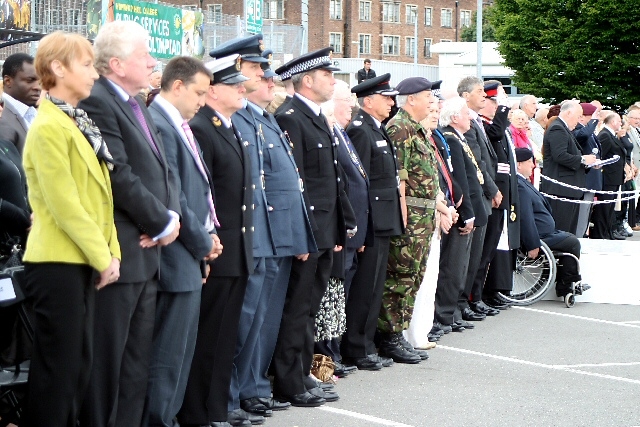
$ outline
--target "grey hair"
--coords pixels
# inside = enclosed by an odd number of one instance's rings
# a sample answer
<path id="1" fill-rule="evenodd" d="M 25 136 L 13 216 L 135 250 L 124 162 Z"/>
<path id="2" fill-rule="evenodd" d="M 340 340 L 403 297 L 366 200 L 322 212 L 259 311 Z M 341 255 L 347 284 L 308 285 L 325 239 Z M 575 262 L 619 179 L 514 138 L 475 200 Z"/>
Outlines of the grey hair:
<path id="1" fill-rule="evenodd" d="M 406 104 L 408 100 L 408 96 L 410 95 L 397 95 L 396 98 L 396 104 L 398 108 L 403 108 Z"/>
<path id="2" fill-rule="evenodd" d="M 351 93 L 349 85 L 345 81 L 337 79 L 336 79 L 334 87 L 334 91 L 333 98 L 337 98 L 342 97 L 342 95 L 352 96 Z"/>
<path id="3" fill-rule="evenodd" d="M 463 108 L 467 106 L 466 100 L 460 97 L 454 97 L 456 98 L 451 98 L 444 101 L 440 114 L 440 124 L 442 127 L 451 125 L 453 117 L 459 115 L 463 109 Z"/>
<path id="4" fill-rule="evenodd" d="M 311 75 L 317 71 L 318 70 L 314 70 L 316 69 L 294 75 L 291 77 L 291 81 L 293 85 L 294 90 L 297 92 L 301 87 L 303 78 L 308 75 Z"/>
<path id="5" fill-rule="evenodd" d="M 146 42 L 149 38 L 149 32 L 136 22 L 132 21 L 113 21 L 103 25 L 100 29 L 94 41 L 95 67 L 100 75 L 110 74 L 111 70 L 109 63 L 111 59 L 115 57 L 125 60 L 132 54 L 135 48 L 135 42 L 142 40 Z"/>
<path id="6" fill-rule="evenodd" d="M 360 107 L 364 107 L 364 104 L 366 97 L 359 97 L 357 98 L 357 102 L 359 106 Z"/>
<path id="7" fill-rule="evenodd" d="M 561 113 L 570 110 L 581 108 L 578 102 L 576 101 L 571 100 L 569 101 L 565 101 L 562 105 L 560 111 Z"/>
<path id="8" fill-rule="evenodd" d="M 516 109 L 512 110 L 512 118 L 515 116 L 521 116 L 525 118 L 527 120 L 529 119 L 526 113 L 521 109 Z"/>
<path id="9" fill-rule="evenodd" d="M 535 115 L 535 119 L 536 121 L 540 121 L 547 117 L 549 110 L 548 108 L 539 108 Z"/>
<path id="10" fill-rule="evenodd" d="M 533 101 L 537 100 L 535 96 L 531 95 L 525 95 L 520 101 L 519 107 L 521 108 L 519 109 L 523 109 L 525 105 L 532 103 L 532 101 Z"/>
<path id="11" fill-rule="evenodd" d="M 325 102 L 320 105 L 321 111 L 327 118 L 330 123 L 336 122 L 335 121 L 335 115 L 334 117 L 335 105 L 333 99 L 332 99 Z"/>
<path id="12" fill-rule="evenodd" d="M 467 76 L 462 79 L 459 83 L 457 89 L 458 95 L 461 96 L 465 92 L 469 93 L 473 91 L 475 87 L 479 85 L 484 88 L 484 81 L 479 78 L 475 76 Z"/>

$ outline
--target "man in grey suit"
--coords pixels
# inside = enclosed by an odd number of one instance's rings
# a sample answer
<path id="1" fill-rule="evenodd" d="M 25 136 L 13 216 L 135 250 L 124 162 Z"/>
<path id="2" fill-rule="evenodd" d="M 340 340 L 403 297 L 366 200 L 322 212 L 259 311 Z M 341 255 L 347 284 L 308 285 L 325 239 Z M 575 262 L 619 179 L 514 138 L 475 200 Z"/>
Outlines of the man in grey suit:
<path id="1" fill-rule="evenodd" d="M 36 105 L 39 99 L 41 90 L 38 77 L 33 66 L 33 57 L 22 52 L 8 56 L 3 65 L 2 74 L 4 95 L 3 93 L 4 109 L 0 118 L 0 139 L 12 141 L 22 155 L 26 134 L 37 112 Z"/>
<path id="2" fill-rule="evenodd" d="M 157 296 L 156 315 L 145 419 L 148 426 L 172 426 L 183 400 L 196 341 L 202 285 L 208 274 L 208 267 L 204 261 L 215 259 L 221 252 L 220 242 L 215 232 L 217 219 L 209 184 L 210 179 L 199 149 L 188 122 L 204 104 L 210 81 L 210 72 L 199 59 L 188 57 L 176 57 L 169 62 L 164 71 L 161 83 L 161 90 L 152 103 L 149 110 L 163 140 L 168 164 L 178 179 L 182 214 L 180 235 L 177 240 L 161 251 L 161 274 Z M 153 244 L 148 238 L 145 243 Z"/>

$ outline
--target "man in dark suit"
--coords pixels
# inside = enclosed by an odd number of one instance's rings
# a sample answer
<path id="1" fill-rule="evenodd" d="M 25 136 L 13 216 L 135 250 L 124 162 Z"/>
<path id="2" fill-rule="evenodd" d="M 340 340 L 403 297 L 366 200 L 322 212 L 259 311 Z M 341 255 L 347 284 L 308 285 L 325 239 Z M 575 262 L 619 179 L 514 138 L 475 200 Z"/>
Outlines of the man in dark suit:
<path id="1" fill-rule="evenodd" d="M 274 374 L 274 398 L 289 402 L 295 406 L 318 406 L 325 403 L 324 392 L 309 375 L 313 356 L 314 342 L 314 321 L 329 280 L 334 250 L 339 251 L 345 243 L 346 231 L 340 198 L 339 179 L 335 141 L 319 105 L 332 98 L 334 81 L 333 71 L 337 71 L 330 57 L 331 48 L 324 48 L 301 56 L 290 62 L 288 67 L 296 93 L 290 102 L 288 110 L 276 116 L 276 120 L 291 142 L 292 150 L 304 188 L 304 194 L 318 252 L 310 255 L 306 261 L 293 259 L 288 291 L 272 366 Z"/>
<path id="2" fill-rule="evenodd" d="M 582 113 L 582 109 L 577 101 L 567 101 L 562 104 L 558 119 L 553 122 L 544 135 L 543 146 L 543 160 L 544 164 L 543 175 L 539 191 L 558 197 L 577 200 L 583 199 L 583 192 L 566 187 L 544 179 L 545 176 L 566 184 L 584 188 L 586 166 L 596 162 L 596 157 L 592 154 L 583 155 L 577 142 L 571 132 L 575 127 Z M 558 229 L 575 234 L 577 227 L 579 204 L 566 202 L 550 198 L 549 201 Z"/>
<path id="3" fill-rule="evenodd" d="M 266 274 L 255 315 L 255 319 L 263 319 L 253 322 L 247 340 L 236 356 L 236 363 L 246 369 L 238 369 L 237 380 L 232 378 L 230 410 L 238 408 L 238 403 L 245 411 L 261 415 L 269 415 L 274 411 L 286 409 L 291 405 L 287 402 L 278 402 L 271 397 L 271 385 L 267 372 L 274 353 L 288 286 L 293 257 L 303 262 L 312 253 L 317 251 L 308 217 L 297 167 L 288 141 L 273 116 L 264 110 L 273 99 L 274 73 L 269 67 L 269 63 L 261 63 L 264 73 L 256 91 L 247 95 L 248 105 L 255 118 L 258 132 L 258 142 L 262 151 L 266 202 L 276 255 L 265 259 Z M 263 57 L 270 58 L 270 50 L 264 50 Z"/>
<path id="4" fill-rule="evenodd" d="M 26 134 L 37 112 L 36 105 L 39 99 L 41 90 L 38 77 L 33 64 L 33 57 L 24 53 L 17 53 L 7 57 L 4 62 L 2 71 L 3 83 L 3 95 L 4 109 L 0 118 L 0 139 L 12 141 L 22 155 Z"/>
<path id="5" fill-rule="evenodd" d="M 540 241 L 544 241 L 552 250 L 569 253 L 580 258 L 580 243 L 575 235 L 557 229 L 548 200 L 538 192 L 528 179 L 535 166 L 533 159 L 533 154 L 530 150 L 522 148 L 516 148 L 516 155 L 518 174 L 518 186 L 520 205 L 520 213 L 521 237 L 522 249 L 527 252 L 528 257 L 534 259 L 539 255 Z M 558 272 L 556 278 L 556 292 L 557 296 L 563 296 L 572 291 L 572 283 L 582 281 L 576 260 L 570 256 L 563 256 L 558 261 Z M 589 289 L 587 284 L 578 287 L 579 292 Z"/>
<path id="6" fill-rule="evenodd" d="M 97 125 L 114 159 L 115 167 L 110 173 L 114 198 L 116 227 L 122 252 L 121 276 L 116 284 L 106 287 L 96 294 L 94 338 L 94 360 L 89 391 L 81 415 L 82 424 L 97 426 L 124 426 L 140 424 L 145 401 L 151 352 L 160 256 L 159 247 L 172 243 L 178 237 L 180 208 L 176 177 L 170 172 L 162 140 L 147 110 L 135 96 L 148 84 L 148 78 L 156 62 L 149 54 L 147 42 L 148 34 L 138 23 L 117 21 L 104 25 L 95 41 L 96 67 L 101 76 L 94 86 L 90 97 L 78 104 Z M 140 242 L 143 235 L 150 236 L 157 243 L 157 247 L 143 247 Z M 129 49 L 133 49 L 128 57 L 118 56 Z"/>
<path id="7" fill-rule="evenodd" d="M 357 78 L 358 84 L 359 84 L 366 80 L 376 78 L 376 74 L 374 70 L 370 68 L 372 63 L 368 58 L 364 60 L 364 64 L 363 69 L 358 70 L 357 74 Z"/>
<path id="8" fill-rule="evenodd" d="M 472 237 L 471 249 L 467 276 L 465 285 L 459 299 L 455 317 L 457 322 L 464 323 L 470 320 L 481 320 L 486 316 L 482 313 L 474 313 L 469 306 L 469 301 L 476 279 L 479 274 L 484 278 L 486 274 L 485 266 L 481 265 L 484 251 L 485 259 L 491 251 L 495 251 L 502 228 L 500 227 L 502 215 L 497 209 L 502 203 L 503 195 L 494 181 L 496 176 L 497 168 L 497 155 L 487 135 L 481 118 L 478 113 L 486 104 L 486 90 L 497 90 L 498 86 L 496 83 L 485 86 L 482 80 L 474 76 L 462 78 L 457 89 L 459 95 L 465 99 L 469 108 L 471 117 L 471 127 L 464 135 L 467 142 L 473 153 L 483 175 L 484 180 L 482 184 L 483 196 L 482 200 L 488 217 L 486 222 L 476 220 L 474 224 L 475 228 Z M 482 293 L 478 291 L 482 284 L 476 284 L 476 297 Z M 497 208 L 493 219 L 489 219 L 493 212 L 493 208 Z M 487 227 L 489 221 L 493 222 L 491 226 Z M 490 233 L 486 236 L 488 228 Z"/>
<path id="9" fill-rule="evenodd" d="M 353 279 L 346 306 L 347 320 L 347 328 L 342 340 L 342 352 L 346 364 L 352 364 L 363 370 L 380 370 L 383 365 L 374 345 L 374 337 L 377 327 L 386 275 L 389 254 L 390 238 L 402 234 L 404 229 L 400 204 L 400 194 L 398 188 L 398 173 L 394 146 L 387 134 L 382 121 L 388 117 L 396 91 L 389 86 L 390 74 L 385 74 L 356 86 L 351 90 L 358 98 L 361 107 L 356 117 L 347 128 L 347 133 L 358 154 L 369 180 L 369 197 L 373 222 L 374 240 L 358 256 L 358 268 Z M 385 365 L 390 366 L 392 362 L 385 356 Z M 415 360 L 413 356 L 407 355 L 410 359 Z"/>
<path id="10" fill-rule="evenodd" d="M 205 106 L 200 109 L 189 124 L 202 149 L 204 162 L 211 174 L 210 185 L 220 225 L 216 231 L 225 250 L 212 264 L 207 282 L 203 287 L 195 352 L 192 363 L 183 404 L 178 417 L 181 426 L 206 425 L 226 426 L 228 415 L 227 405 L 240 313 L 242 308 L 248 276 L 253 272 L 253 232 L 252 209 L 254 184 L 251 178 L 251 161 L 246 147 L 231 121 L 231 116 L 242 107 L 245 89 L 242 83 L 248 79 L 239 72 L 240 56 L 236 54 L 220 58 L 206 64 L 213 74 L 207 94 Z M 242 420 L 236 425 L 249 425 L 248 421 Z"/>
<path id="11" fill-rule="evenodd" d="M 463 331 L 466 327 L 456 322 L 454 315 L 459 297 L 466 282 L 474 222 L 487 223 L 487 214 L 483 200 L 483 191 L 481 185 L 484 177 L 477 161 L 463 135 L 471 128 L 471 120 L 466 101 L 461 98 L 452 98 L 444 102 L 441 112 L 441 126 L 439 130 L 445 138 L 449 148 L 454 180 L 459 184 L 462 194 L 462 202 L 457 209 L 459 216 L 457 223 L 452 227 L 449 233 L 442 236 L 438 280 L 435 297 L 434 324 L 429 334 L 429 341 L 438 341 L 443 334 L 453 331 Z"/>
<path id="12" fill-rule="evenodd" d="M 619 155 L 619 160 L 602 168 L 603 182 L 602 190 L 606 191 L 617 191 L 624 182 L 625 178 L 625 164 L 626 151 L 622 141 L 617 137 L 616 133 L 620 130 L 621 124 L 621 117 L 616 113 L 610 113 L 603 121 L 604 125 L 597 138 L 602 149 L 601 153 L 602 159 L 607 159 L 611 158 L 615 155 Z M 592 221 L 594 225 L 591 230 L 589 237 L 596 239 L 624 240 L 626 237 L 621 235 L 614 227 L 614 203 L 607 203 L 594 206 Z M 602 200 L 612 200 L 617 196 L 609 194 L 602 194 Z M 592 173 L 597 173 L 600 171 L 596 170 Z"/>
<path id="13" fill-rule="evenodd" d="M 210 72 L 199 59 L 187 57 L 175 57 L 165 67 L 162 79 L 160 92 L 151 105 L 149 111 L 163 139 L 168 165 L 178 178 L 182 216 L 180 234 L 177 240 L 161 251 L 161 274 L 157 296 L 156 316 L 146 409 L 149 425 L 170 425 L 181 407 L 195 346 L 201 295 L 203 281 L 208 273 L 205 261 L 215 259 L 221 252 L 220 242 L 215 233 L 217 218 L 209 184 L 209 176 L 201 156 L 199 148 L 188 123 L 204 103 L 210 80 Z"/>

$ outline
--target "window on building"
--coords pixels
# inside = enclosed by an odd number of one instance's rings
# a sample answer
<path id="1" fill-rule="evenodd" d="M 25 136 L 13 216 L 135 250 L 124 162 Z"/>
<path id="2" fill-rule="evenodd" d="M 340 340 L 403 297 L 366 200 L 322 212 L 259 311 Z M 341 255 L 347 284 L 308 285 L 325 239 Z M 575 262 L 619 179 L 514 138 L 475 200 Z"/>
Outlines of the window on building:
<path id="1" fill-rule="evenodd" d="M 370 54 L 371 52 L 371 35 L 369 34 L 359 34 L 359 53 L 362 54 Z"/>
<path id="2" fill-rule="evenodd" d="M 384 2 L 386 3 L 382 3 L 382 22 L 400 22 L 400 3 L 388 3 Z"/>
<path id="3" fill-rule="evenodd" d="M 405 55 L 413 57 L 415 52 L 415 38 L 413 37 L 405 37 Z"/>
<path id="4" fill-rule="evenodd" d="M 442 8 L 441 11 L 441 26 L 451 28 L 452 26 L 452 9 L 448 8 Z"/>
<path id="5" fill-rule="evenodd" d="M 452 40 L 450 39 L 440 39 L 440 42 L 452 42 Z"/>
<path id="6" fill-rule="evenodd" d="M 182 8 L 190 10 L 196 10 L 198 9 L 198 5 L 196 4 L 187 4 L 180 7 Z"/>
<path id="7" fill-rule="evenodd" d="M 330 0 L 330 19 L 342 20 L 342 0 Z"/>
<path id="8" fill-rule="evenodd" d="M 56 10 L 49 10 L 46 12 L 45 19 L 45 25 L 59 25 L 61 24 L 60 19 L 60 11 Z"/>
<path id="9" fill-rule="evenodd" d="M 425 7 L 425 18 L 424 25 L 427 26 L 432 26 L 432 18 L 433 8 L 429 7 Z"/>
<path id="10" fill-rule="evenodd" d="M 415 25 L 417 21 L 417 6 L 415 5 L 406 5 L 406 23 L 409 24 Z"/>
<path id="11" fill-rule="evenodd" d="M 329 33 L 330 38 L 329 43 L 335 53 L 342 53 L 343 49 L 342 48 L 343 45 L 342 40 L 342 33 Z"/>
<path id="12" fill-rule="evenodd" d="M 274 20 L 279 20 L 284 19 L 284 0 L 264 0 L 263 13 L 263 19 Z"/>
<path id="13" fill-rule="evenodd" d="M 460 27 L 462 28 L 471 26 L 471 20 L 472 12 L 469 10 L 461 10 L 460 13 Z"/>
<path id="14" fill-rule="evenodd" d="M 284 49 L 285 33 L 281 32 L 274 32 L 269 34 L 266 38 L 269 42 L 268 47 L 273 50 L 273 53 L 283 53 Z"/>
<path id="15" fill-rule="evenodd" d="M 67 12 L 67 25 L 73 26 L 77 26 L 82 24 L 80 17 L 80 10 L 78 9 L 68 9 Z"/>
<path id="16" fill-rule="evenodd" d="M 215 35 L 217 36 L 208 36 L 207 38 L 209 51 L 210 50 L 215 48 L 222 43 L 221 39 L 222 40 L 220 35 Z"/>
<path id="17" fill-rule="evenodd" d="M 424 41 L 424 45 L 423 54 L 425 58 L 431 58 L 432 56 L 431 51 L 432 39 L 430 38 L 425 38 Z"/>
<path id="18" fill-rule="evenodd" d="M 383 35 L 383 55 L 399 55 L 399 50 L 400 36 L 391 36 Z"/>
<path id="19" fill-rule="evenodd" d="M 222 4 L 209 4 L 211 5 L 207 5 L 207 22 L 217 24 L 222 24 Z"/>
<path id="20" fill-rule="evenodd" d="M 371 1 L 365 1 L 361 0 L 360 2 L 359 0 L 359 20 L 362 21 L 371 21 Z"/>

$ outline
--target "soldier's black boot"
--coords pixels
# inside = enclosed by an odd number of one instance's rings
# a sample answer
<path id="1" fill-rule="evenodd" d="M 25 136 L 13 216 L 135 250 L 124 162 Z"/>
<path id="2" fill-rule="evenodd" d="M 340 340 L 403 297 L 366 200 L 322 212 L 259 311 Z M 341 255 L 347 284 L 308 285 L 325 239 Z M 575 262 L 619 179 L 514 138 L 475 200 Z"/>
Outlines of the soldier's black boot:
<path id="1" fill-rule="evenodd" d="M 421 362 L 421 357 L 406 350 L 403 346 L 400 339 L 399 333 L 390 333 L 388 334 L 384 334 L 380 343 L 379 350 L 379 354 L 382 356 L 391 358 L 398 363 L 415 364 Z"/>

